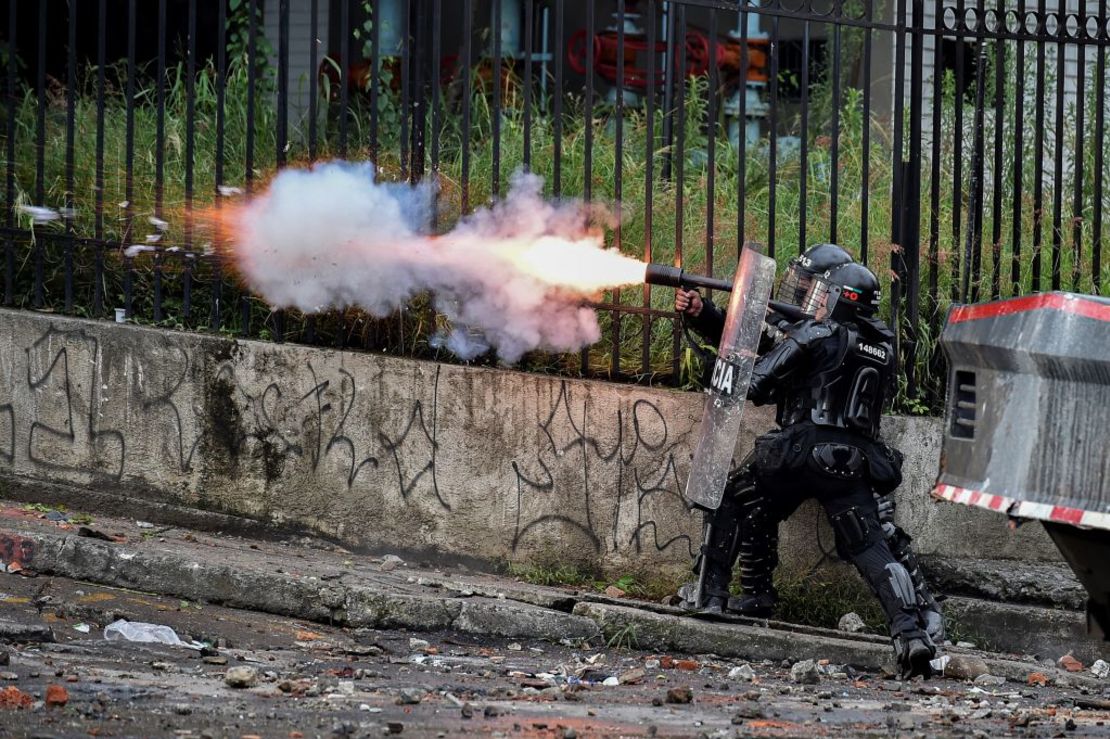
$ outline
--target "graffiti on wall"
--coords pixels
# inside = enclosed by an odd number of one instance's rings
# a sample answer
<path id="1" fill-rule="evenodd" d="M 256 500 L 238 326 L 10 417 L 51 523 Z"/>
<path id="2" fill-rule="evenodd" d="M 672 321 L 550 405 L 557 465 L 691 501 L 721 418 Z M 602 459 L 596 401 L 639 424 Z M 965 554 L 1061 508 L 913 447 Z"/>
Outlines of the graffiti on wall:
<path id="1" fill-rule="evenodd" d="M 564 381 L 547 417 L 539 423 L 539 442 L 535 455 L 524 462 L 512 461 L 516 485 L 516 522 L 512 546 L 515 551 L 529 535 L 551 527 L 573 530 L 599 554 L 631 550 L 639 555 L 650 547 L 657 552 L 675 549 L 692 556 L 694 546 L 688 531 L 686 507 L 681 491 L 675 456 L 686 440 L 672 433 L 666 417 L 654 401 L 642 398 L 630 401 L 607 418 L 592 410 L 587 396 L 574 401 L 570 385 Z"/>

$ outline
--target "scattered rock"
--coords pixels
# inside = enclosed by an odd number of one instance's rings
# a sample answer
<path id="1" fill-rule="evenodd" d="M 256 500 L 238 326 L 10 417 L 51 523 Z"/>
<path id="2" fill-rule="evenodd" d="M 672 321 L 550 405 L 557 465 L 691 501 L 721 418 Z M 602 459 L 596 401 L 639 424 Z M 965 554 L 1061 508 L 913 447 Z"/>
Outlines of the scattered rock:
<path id="1" fill-rule="evenodd" d="M 1045 687 L 1048 683 L 1048 678 L 1044 673 L 1038 672 L 1033 672 L 1028 675 L 1027 680 L 1027 685 L 1034 686 Z"/>
<path id="2" fill-rule="evenodd" d="M 404 724 L 401 722 L 387 722 L 387 734 L 399 734 L 403 732 L 404 728 Z"/>
<path id="3" fill-rule="evenodd" d="M 349 680 L 340 680 L 337 684 L 337 692 L 342 695 L 347 696 L 353 696 L 355 693 L 355 686 L 353 681 Z"/>
<path id="4" fill-rule="evenodd" d="M 1070 654 L 1066 654 L 1057 661 L 1057 666 L 1069 672 L 1080 672 L 1084 670 L 1084 665 Z"/>
<path id="5" fill-rule="evenodd" d="M 856 612 L 850 612 L 843 615 L 838 622 L 838 630 L 853 633 L 861 633 L 866 630 L 866 626 L 862 618 Z"/>
<path id="6" fill-rule="evenodd" d="M 207 664 L 218 665 L 224 665 L 228 664 L 228 657 L 220 655 L 216 655 L 214 656 L 206 656 L 202 658 L 202 662 Z"/>
<path id="7" fill-rule="evenodd" d="M 644 667 L 648 670 L 656 670 L 660 668 L 661 664 L 660 660 L 656 659 L 649 659 L 645 660 Z"/>
<path id="8" fill-rule="evenodd" d="M 604 589 L 604 595 L 613 598 L 621 598 L 625 597 L 626 593 L 625 591 L 619 588 L 614 585 L 610 585 Z"/>
<path id="9" fill-rule="evenodd" d="M 988 673 L 977 676 L 973 682 L 978 685 L 998 687 L 1004 685 L 1007 680 L 1003 677 L 992 675 Z"/>
<path id="10" fill-rule="evenodd" d="M 24 693 L 14 686 L 10 686 L 0 691 L 0 708 L 9 708 L 13 709 L 30 707 L 35 702 L 31 695 Z"/>
<path id="11" fill-rule="evenodd" d="M 514 642 L 507 645 L 507 649 L 510 651 L 514 651 L 518 652 L 523 650 L 522 645 Z"/>
<path id="12" fill-rule="evenodd" d="M 1101 659 L 1098 659 L 1091 665 L 1090 672 L 1100 679 L 1106 679 L 1110 674 L 1110 664 Z"/>
<path id="13" fill-rule="evenodd" d="M 957 641 L 955 645 L 958 648 L 977 649 L 977 644 L 967 641 Z"/>
<path id="14" fill-rule="evenodd" d="M 611 687 L 620 685 L 620 681 L 618 677 L 614 676 L 609 676 L 602 681 L 602 685 Z"/>
<path id="15" fill-rule="evenodd" d="M 572 728 L 568 727 L 563 729 L 562 736 L 563 739 L 577 739 L 577 732 Z"/>
<path id="16" fill-rule="evenodd" d="M 738 708 L 732 720 L 732 724 L 738 724 L 747 719 L 759 719 L 764 718 L 764 712 L 757 704 L 741 704 Z"/>
<path id="17" fill-rule="evenodd" d="M 404 564 L 404 560 L 396 555 L 389 554 L 383 557 L 382 561 L 379 567 L 380 570 L 386 572 L 391 571 Z"/>
<path id="18" fill-rule="evenodd" d="M 470 703 L 464 703 L 460 709 L 462 719 L 469 719 L 473 717 L 474 710 Z"/>
<path id="19" fill-rule="evenodd" d="M 397 700 L 398 705 L 412 705 L 419 704 L 422 700 L 424 694 L 422 690 L 410 688 L 406 688 L 401 690 Z"/>
<path id="20" fill-rule="evenodd" d="M 691 689 L 687 686 L 670 688 L 667 692 L 665 701 L 669 704 L 688 704 L 692 702 L 693 694 Z"/>
<path id="21" fill-rule="evenodd" d="M 638 684 L 645 679 L 646 673 L 643 668 L 635 668 L 619 675 L 619 684 L 632 685 Z"/>
<path id="22" fill-rule="evenodd" d="M 495 706 L 488 705 L 484 708 L 483 715 L 487 718 L 494 718 L 500 715 L 501 711 Z"/>
<path id="23" fill-rule="evenodd" d="M 0 641 L 6 641 L 22 643 L 33 642 L 47 642 L 51 643 L 55 641 L 55 637 L 51 628 L 40 624 L 26 624 L 0 618 Z"/>
<path id="24" fill-rule="evenodd" d="M 13 672 L 6 671 L 4 672 L 0 672 L 0 680 L 11 681 L 15 681 L 19 679 L 19 675 Z"/>
<path id="25" fill-rule="evenodd" d="M 952 655 L 948 662 L 943 669 L 944 676 L 959 680 L 974 680 L 981 675 L 990 673 L 986 663 L 979 657 L 968 655 Z"/>
<path id="26" fill-rule="evenodd" d="M 728 678 L 732 680 L 740 680 L 750 682 L 754 681 L 756 676 L 753 669 L 748 664 L 744 664 L 731 669 L 728 674 Z"/>
<path id="27" fill-rule="evenodd" d="M 227 670 L 224 681 L 227 686 L 233 688 L 249 688 L 255 686 L 258 681 L 258 672 L 255 668 L 247 666 L 236 666 Z"/>
<path id="28" fill-rule="evenodd" d="M 700 668 L 700 664 L 696 660 L 688 659 L 675 660 L 675 667 L 681 670 L 690 671 L 695 671 Z"/>
<path id="29" fill-rule="evenodd" d="M 820 673 L 814 660 L 802 660 L 794 664 L 790 669 L 791 678 L 795 683 L 806 684 L 817 684 L 820 680 Z"/>
<path id="30" fill-rule="evenodd" d="M 415 651 L 421 651 L 426 649 L 431 646 L 429 641 L 422 639 L 410 637 L 409 642 L 409 648 Z"/>
<path id="31" fill-rule="evenodd" d="M 64 707 L 68 702 L 69 698 L 68 691 L 62 686 L 55 684 L 51 684 L 47 686 L 45 697 L 45 705 L 48 707 Z"/>

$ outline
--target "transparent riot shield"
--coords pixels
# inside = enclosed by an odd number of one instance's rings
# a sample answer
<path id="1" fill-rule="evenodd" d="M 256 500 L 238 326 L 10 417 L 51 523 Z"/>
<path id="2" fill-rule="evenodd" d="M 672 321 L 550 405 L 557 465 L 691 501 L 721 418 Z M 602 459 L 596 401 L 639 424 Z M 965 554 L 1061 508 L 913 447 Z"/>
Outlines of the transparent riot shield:
<path id="1" fill-rule="evenodd" d="M 756 358 L 761 333 L 775 278 L 775 261 L 752 248 L 744 247 L 736 271 L 720 345 L 703 413 L 700 433 L 686 485 L 685 497 L 689 506 L 713 510 L 720 505 L 741 425 L 747 391 Z"/>

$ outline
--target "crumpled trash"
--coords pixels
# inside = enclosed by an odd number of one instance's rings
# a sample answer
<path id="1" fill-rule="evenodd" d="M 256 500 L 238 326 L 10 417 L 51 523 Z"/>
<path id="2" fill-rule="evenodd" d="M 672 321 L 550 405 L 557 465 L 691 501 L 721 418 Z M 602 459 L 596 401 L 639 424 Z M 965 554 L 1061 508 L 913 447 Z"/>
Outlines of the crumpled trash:
<path id="1" fill-rule="evenodd" d="M 1097 659 L 1090 667 L 1090 672 L 1100 679 L 1104 679 L 1110 676 L 1110 664 L 1101 659 Z"/>
<path id="2" fill-rule="evenodd" d="M 104 636 L 106 640 L 113 641 L 120 640 L 145 643 L 159 643 L 174 646 L 179 646 L 198 650 L 202 648 L 203 644 L 195 641 L 189 642 L 182 641 L 171 627 L 163 625 L 140 622 L 130 622 L 121 618 L 105 627 Z"/>

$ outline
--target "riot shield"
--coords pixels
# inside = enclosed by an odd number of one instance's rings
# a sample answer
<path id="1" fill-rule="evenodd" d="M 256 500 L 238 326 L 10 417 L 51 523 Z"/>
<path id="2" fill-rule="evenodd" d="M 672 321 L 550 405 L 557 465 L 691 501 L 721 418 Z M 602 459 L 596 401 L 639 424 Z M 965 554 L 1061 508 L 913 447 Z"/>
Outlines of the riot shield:
<path id="1" fill-rule="evenodd" d="M 745 247 L 738 262 L 719 349 L 703 413 L 700 434 L 687 480 L 685 495 L 688 506 L 714 510 L 720 505 L 739 433 L 748 389 L 775 276 L 775 261 L 752 248 Z"/>

